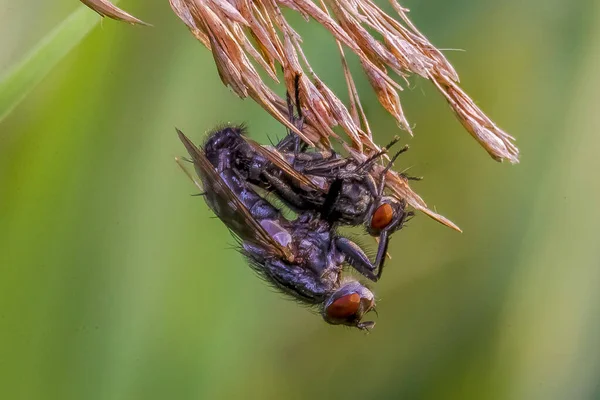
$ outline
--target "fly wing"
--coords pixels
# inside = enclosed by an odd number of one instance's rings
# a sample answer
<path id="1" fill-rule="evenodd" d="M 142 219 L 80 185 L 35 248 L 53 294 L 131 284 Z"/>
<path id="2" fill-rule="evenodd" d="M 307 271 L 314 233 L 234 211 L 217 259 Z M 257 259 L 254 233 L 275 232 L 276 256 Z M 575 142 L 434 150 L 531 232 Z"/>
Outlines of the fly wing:
<path id="1" fill-rule="evenodd" d="M 276 152 L 268 149 L 262 146 L 253 140 L 246 137 L 242 137 L 254 151 L 272 163 L 280 170 L 293 180 L 300 186 L 312 191 L 323 192 L 325 191 L 313 182 L 308 176 L 296 170 Z"/>
<path id="2" fill-rule="evenodd" d="M 196 171 L 201 180 L 206 202 L 216 215 L 226 224 L 228 228 L 242 240 L 259 246 L 276 256 L 290 260 L 291 256 L 290 250 L 280 244 L 270 236 L 260 223 L 253 217 L 248 209 L 227 185 L 201 150 L 192 143 L 181 131 L 177 130 L 180 139 L 183 143 L 191 157 Z M 190 176 L 181 163 L 179 163 L 186 173 Z M 192 178 L 196 185 L 200 186 L 196 180 Z"/>

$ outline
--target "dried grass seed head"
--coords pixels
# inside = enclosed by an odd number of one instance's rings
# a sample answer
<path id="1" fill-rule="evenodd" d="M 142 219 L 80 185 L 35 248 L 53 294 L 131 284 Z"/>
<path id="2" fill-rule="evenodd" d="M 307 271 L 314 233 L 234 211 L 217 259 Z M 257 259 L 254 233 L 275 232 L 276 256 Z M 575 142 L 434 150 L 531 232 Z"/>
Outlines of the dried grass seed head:
<path id="1" fill-rule="evenodd" d="M 212 52 L 221 80 L 240 97 L 251 97 L 269 113 L 311 145 L 319 147 L 329 147 L 331 137 L 342 141 L 352 157 L 360 159 L 380 149 L 375 143 L 352 76 L 347 66 L 342 44 L 358 56 L 362 68 L 383 107 L 395 118 L 399 127 L 411 133 L 410 126 L 403 112 L 398 93 L 403 87 L 389 75 L 388 70 L 405 80 L 409 76 L 415 74 L 432 81 L 466 129 L 496 161 L 507 160 L 513 163 L 518 162 L 518 150 L 513 143 L 514 139 L 495 125 L 458 85 L 459 76 L 440 51 L 421 34 L 407 17 L 407 10 L 395 0 L 389 0 L 400 19 L 394 19 L 370 0 L 279 0 L 169 0 L 173 11 L 188 27 L 196 38 Z M 286 20 L 281 11 L 282 6 L 300 13 L 307 20 L 312 19 L 327 29 L 337 41 L 350 98 L 349 109 L 327 86 L 314 71 L 303 51 L 301 37 Z M 285 100 L 266 85 L 255 66 L 260 67 L 273 81 L 279 83 L 276 67 L 282 67 L 285 86 L 289 92 L 293 91 L 296 76 L 300 75 L 300 100 L 305 120 L 305 127 L 301 132 L 288 120 Z M 391 171 L 387 175 L 387 184 L 393 193 L 407 201 L 409 205 L 456 229 L 455 225 L 443 217 L 428 209 L 424 201 L 412 190 L 401 176 Z M 103 15 L 133 23 L 142 22 L 113 6 L 106 0 L 81 0 Z M 338 125 L 349 139 L 343 142 L 332 129 Z"/>

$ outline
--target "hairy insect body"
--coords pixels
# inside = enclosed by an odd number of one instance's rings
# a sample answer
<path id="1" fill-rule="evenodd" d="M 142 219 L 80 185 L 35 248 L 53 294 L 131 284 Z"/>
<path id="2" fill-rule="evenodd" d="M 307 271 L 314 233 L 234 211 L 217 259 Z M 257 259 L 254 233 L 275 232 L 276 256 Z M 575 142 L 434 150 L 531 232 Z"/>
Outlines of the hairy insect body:
<path id="1" fill-rule="evenodd" d="M 380 277 L 391 234 L 402 228 L 405 221 L 412 214 L 405 211 L 406 203 L 383 193 L 385 182 L 383 176 L 378 184 L 370 173 L 374 163 L 383 152 L 362 163 L 349 158 L 342 158 L 338 153 L 313 151 L 296 151 L 293 137 L 287 136 L 274 149 L 262 146 L 245 137 L 243 127 L 227 126 L 210 134 L 205 146 L 206 155 L 217 168 L 231 168 L 244 180 L 275 194 L 291 208 L 298 212 L 309 212 L 315 214 L 333 226 L 344 225 L 356 226 L 363 225 L 368 233 L 380 239 L 376 259 L 374 264 L 378 270 L 377 278 Z M 404 148 L 394 158 L 404 151 Z"/>
<path id="2" fill-rule="evenodd" d="M 196 171 L 201 180 L 206 202 L 215 213 L 240 240 L 241 250 L 255 271 L 265 279 L 284 292 L 307 304 L 319 306 L 323 319 L 332 324 L 342 324 L 365 329 L 371 328 L 375 323 L 362 320 L 363 315 L 372 310 L 375 304 L 374 296 L 369 289 L 354 279 L 343 280 L 341 276 L 344 264 L 348 263 L 370 279 L 376 279 L 374 268 L 362 250 L 356 245 L 348 245 L 348 239 L 337 236 L 330 223 L 322 219 L 313 211 L 305 211 L 296 220 L 288 221 L 277 208 L 256 193 L 236 165 L 242 153 L 248 159 L 251 148 L 228 130 L 220 130 L 210 136 L 203 150 L 195 146 L 182 132 L 178 133 L 192 159 Z M 258 157 L 250 157 L 256 164 L 257 170 L 263 169 L 265 162 Z M 256 167 L 249 166 L 247 172 Z"/>

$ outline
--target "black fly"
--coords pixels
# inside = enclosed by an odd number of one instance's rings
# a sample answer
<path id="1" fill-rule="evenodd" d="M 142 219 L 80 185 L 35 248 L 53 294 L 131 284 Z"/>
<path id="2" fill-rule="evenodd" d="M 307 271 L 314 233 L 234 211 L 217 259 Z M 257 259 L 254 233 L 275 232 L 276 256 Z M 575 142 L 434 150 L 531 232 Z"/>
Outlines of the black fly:
<path id="1" fill-rule="evenodd" d="M 284 292 L 307 304 L 319 307 L 322 316 L 328 323 L 352 326 L 367 330 L 375 325 L 372 321 L 361 321 L 364 314 L 374 309 L 375 301 L 373 294 L 369 289 L 355 279 L 341 277 L 344 263 L 349 263 L 361 273 L 373 280 L 377 279 L 374 268 L 360 247 L 345 238 L 337 236 L 330 223 L 309 209 L 292 221 L 285 219 L 279 210 L 256 193 L 234 166 L 235 158 L 231 156 L 240 149 L 226 143 L 230 138 L 224 129 L 212 134 L 203 149 L 197 148 L 182 132 L 178 133 L 191 158 L 201 183 L 192 178 L 205 194 L 204 198 L 209 206 L 215 213 L 240 240 L 242 253 L 247 257 L 251 266 L 268 281 Z"/>
<path id="2" fill-rule="evenodd" d="M 387 149 L 383 150 L 361 163 L 349 158 L 344 158 L 335 153 L 306 152 L 290 134 L 280 142 L 275 149 L 262 146 L 246 137 L 242 127 L 229 126 L 213 132 L 207 142 L 205 149 L 213 164 L 234 169 L 243 179 L 259 187 L 273 192 L 289 206 L 298 212 L 316 212 L 320 218 L 333 225 L 364 225 L 368 233 L 379 238 L 379 245 L 374 266 L 378 270 L 377 279 L 381 276 L 390 235 L 402 227 L 406 219 L 412 213 L 405 211 L 406 203 L 384 194 L 385 174 L 395 159 L 408 148 L 399 151 L 385 168 L 378 184 L 370 173 L 373 166 Z"/>

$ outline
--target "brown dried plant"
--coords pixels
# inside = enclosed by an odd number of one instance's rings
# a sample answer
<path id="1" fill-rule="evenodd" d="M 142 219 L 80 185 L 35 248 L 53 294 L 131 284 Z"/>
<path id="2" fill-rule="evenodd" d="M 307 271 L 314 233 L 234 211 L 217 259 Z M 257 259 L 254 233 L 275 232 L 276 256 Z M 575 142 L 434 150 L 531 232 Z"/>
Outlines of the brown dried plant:
<path id="1" fill-rule="evenodd" d="M 81 2 L 97 12 L 100 16 L 105 17 L 105 16 L 111 18 L 129 23 L 142 25 L 151 26 L 143 21 L 131 15 L 117 7 L 107 0 L 80 0 Z"/>
<path id="2" fill-rule="evenodd" d="M 319 0 L 318 4 L 311 0 L 170 0 L 171 7 L 199 41 L 212 52 L 221 80 L 242 98 L 251 97 L 275 118 L 302 137 L 308 144 L 319 147 L 331 147 L 330 137 L 341 141 L 352 157 L 363 159 L 379 148 L 375 143 L 354 82 L 345 59 L 344 46 L 357 55 L 361 66 L 382 105 L 396 120 L 398 125 L 412 135 L 410 126 L 403 112 L 398 93 L 403 87 L 390 76 L 390 70 L 405 81 L 408 76 L 415 74 L 432 81 L 466 129 L 496 161 L 518 162 L 518 150 L 513 143 L 514 139 L 495 125 L 458 85 L 459 76 L 440 51 L 421 34 L 407 17 L 407 10 L 395 0 L 389 0 L 400 19 L 395 19 L 385 13 L 372 0 Z M 282 14 L 282 6 L 291 9 L 301 14 L 307 21 L 312 19 L 327 29 L 337 42 L 350 99 L 348 108 L 315 73 L 303 51 L 301 38 Z M 265 83 L 259 72 L 259 68 L 278 84 L 277 69 L 282 68 L 284 84 L 290 93 L 294 92 L 295 77 L 300 76 L 299 100 L 306 121 L 301 132 L 288 120 L 285 101 Z M 391 191 L 414 207 L 449 227 L 460 230 L 455 224 L 429 209 L 424 202 L 408 185 L 406 179 L 391 170 L 387 177 L 387 185 Z M 93 3 L 106 4 L 107 0 L 88 0 L 84 2 L 102 14 L 134 23 L 141 22 L 125 13 L 126 17 L 99 11 Z M 332 129 L 340 126 L 349 139 L 345 141 Z"/>

